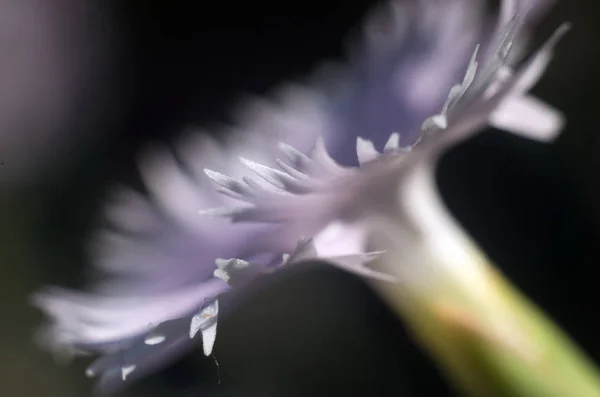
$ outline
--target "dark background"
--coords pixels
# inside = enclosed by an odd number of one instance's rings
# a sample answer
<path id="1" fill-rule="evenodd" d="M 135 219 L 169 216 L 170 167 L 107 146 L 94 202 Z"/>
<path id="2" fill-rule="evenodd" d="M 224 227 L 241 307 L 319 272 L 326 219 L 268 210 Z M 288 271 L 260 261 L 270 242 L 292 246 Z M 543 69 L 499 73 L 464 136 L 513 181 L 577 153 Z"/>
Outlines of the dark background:
<path id="1" fill-rule="evenodd" d="M 114 1 L 90 6 L 91 15 L 102 10 L 103 23 L 99 29 L 105 39 L 102 78 L 89 83 L 67 128 L 85 135 L 76 150 L 69 154 L 60 170 L 18 189 L 4 190 L 0 196 L 0 314 L 0 396 L 87 396 L 93 383 L 83 376 L 84 359 L 63 367 L 32 343 L 32 332 L 41 320 L 41 315 L 27 305 L 27 295 L 43 284 L 81 285 L 86 261 L 82 246 L 108 191 L 117 183 L 138 184 L 134 156 L 150 141 L 175 139 L 187 126 L 227 122 L 229 112 L 243 93 L 263 94 L 284 80 L 303 78 L 323 59 L 342 57 L 344 37 L 357 25 L 374 2 L 251 2 L 239 6 L 232 3 Z M 599 57 L 595 42 L 600 36 L 600 3 L 594 0 L 561 1 L 540 28 L 537 36 L 542 39 L 564 20 L 571 20 L 575 27 L 560 46 L 554 63 L 534 92 L 567 114 L 567 130 L 555 145 L 546 146 L 491 130 L 449 153 L 440 167 L 439 182 L 444 198 L 455 215 L 508 276 L 566 329 L 600 363 L 600 327 L 597 320 L 600 211 L 600 184 L 597 180 L 599 146 L 597 117 L 600 94 Z M 123 395 L 164 396 L 294 396 L 345 395 L 413 396 L 451 395 L 431 364 L 410 341 L 401 324 L 365 284 L 351 276 L 319 264 L 312 264 L 308 272 L 281 274 L 230 318 L 222 320 L 215 350 L 216 362 L 197 351 L 167 370 L 122 391 Z"/>

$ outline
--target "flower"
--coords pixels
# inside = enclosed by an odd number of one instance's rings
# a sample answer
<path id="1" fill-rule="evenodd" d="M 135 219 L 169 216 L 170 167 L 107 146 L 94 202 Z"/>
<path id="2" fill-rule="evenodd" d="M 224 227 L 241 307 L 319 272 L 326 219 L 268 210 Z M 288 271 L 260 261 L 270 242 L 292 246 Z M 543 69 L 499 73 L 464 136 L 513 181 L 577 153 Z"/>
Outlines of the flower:
<path id="1" fill-rule="evenodd" d="M 453 86 L 440 112 L 426 119 L 421 127 L 419 139 L 410 146 L 401 147 L 399 134 L 391 134 L 381 153 L 376 150 L 372 142 L 358 137 L 356 147 L 360 167 L 343 167 L 326 152 L 324 141 L 319 138 L 310 158 L 285 144 L 279 145 L 288 162 L 278 160 L 279 169 L 269 168 L 241 157 L 240 161 L 258 175 L 260 180 L 245 178 L 237 180 L 210 170 L 205 172 L 219 187 L 219 192 L 237 200 L 235 205 L 201 212 L 205 215 L 227 216 L 234 222 L 277 223 L 276 232 L 266 234 L 263 241 L 255 241 L 256 250 L 272 251 L 277 247 L 291 247 L 298 240 L 298 236 L 311 235 L 315 257 L 325 257 L 357 273 L 391 281 L 389 277 L 372 272 L 363 266 L 346 266 L 348 262 L 337 258 L 373 258 L 373 251 L 369 251 L 369 235 L 378 228 L 373 224 L 386 224 L 391 215 L 398 218 L 395 226 L 393 247 L 403 246 L 412 256 L 414 240 L 430 239 L 438 244 L 446 239 L 450 225 L 434 186 L 434 172 L 437 160 L 448 148 L 480 131 L 490 122 L 502 126 L 506 120 L 509 127 L 522 134 L 546 138 L 555 134 L 562 124 L 556 113 L 544 107 L 530 107 L 526 92 L 540 76 L 558 39 L 568 30 L 568 24 L 562 25 L 546 43 L 514 72 L 507 66 L 509 51 L 523 19 L 517 14 L 497 33 L 495 45 L 486 57 L 479 58 L 479 46 L 475 49 L 461 83 Z M 530 128 L 528 123 L 517 125 L 514 113 L 540 121 Z M 400 277 L 397 282 L 405 281 L 407 277 Z M 414 257 L 406 263 L 417 261 Z"/>
<path id="2" fill-rule="evenodd" d="M 392 134 L 380 154 L 370 141 L 358 138 L 356 151 L 360 167 L 343 167 L 328 155 L 322 140 L 318 140 L 311 157 L 284 145 L 280 146 L 288 160 L 279 162 L 279 169 L 265 167 L 245 159 L 240 160 L 259 176 L 263 183 L 250 179 L 236 180 L 206 169 L 222 193 L 238 200 L 240 204 L 203 213 L 230 217 L 235 222 L 275 222 L 280 228 L 256 242 L 257 249 L 284 247 L 302 235 L 312 235 L 313 239 L 301 241 L 302 259 L 319 258 L 372 280 L 377 288 L 404 320 L 414 337 L 431 355 L 455 387 L 469 396 L 600 396 L 600 371 L 551 321 L 504 279 L 446 209 L 435 187 L 435 169 L 440 156 L 452 146 L 480 131 L 489 123 L 544 140 L 554 136 L 562 124 L 558 115 L 527 97 L 526 92 L 537 80 L 548 63 L 554 46 L 570 26 L 563 24 L 539 50 L 513 71 L 507 61 L 515 37 L 522 22 L 522 16 L 518 13 L 496 34 L 492 51 L 480 58 L 477 46 L 461 83 L 453 86 L 440 112 L 428 118 L 421 126 L 419 138 L 409 147 L 401 148 L 399 134 Z M 216 271 L 230 281 L 238 266 L 228 271 L 228 264 L 238 264 L 234 258 Z M 295 263 L 291 256 L 279 266 Z"/>
<path id="3" fill-rule="evenodd" d="M 120 230 L 101 232 L 92 256 L 98 269 L 109 275 L 108 281 L 97 284 L 91 292 L 74 292 L 50 288 L 35 295 L 34 303 L 49 314 L 53 322 L 42 335 L 42 343 L 54 348 L 98 352 L 103 355 L 88 368 L 88 376 L 100 376 L 100 386 L 107 391 L 160 367 L 194 344 L 200 334 L 206 356 L 211 353 L 216 335 L 221 293 L 282 268 L 316 256 L 364 277 L 409 288 L 426 283 L 420 273 L 440 270 L 414 264 L 425 248 L 435 250 L 445 241 L 429 222 L 450 222 L 446 213 L 431 214 L 439 208 L 430 184 L 438 155 L 490 124 L 541 140 L 552 140 L 563 123 L 559 114 L 525 94 L 546 66 L 552 47 L 564 28 L 518 69 L 512 70 L 509 57 L 525 19 L 521 11 L 525 2 L 503 1 L 497 30 L 488 33 L 481 3 L 470 0 L 441 0 L 432 3 L 417 1 L 393 1 L 384 12 L 378 12 L 366 21 L 365 40 L 355 51 L 351 65 L 331 76 L 331 66 L 317 76 L 312 88 L 288 86 L 279 93 L 280 105 L 254 100 L 240 115 L 240 128 L 232 131 L 224 145 L 202 135 L 191 135 L 181 143 L 178 154 L 187 167 L 184 171 L 170 153 L 155 150 L 140 167 L 152 199 L 126 189 L 118 191 L 106 215 Z M 389 266 L 389 230 L 405 248 L 402 266 Z M 356 139 L 358 166 L 349 157 L 348 145 L 365 132 L 372 140 Z M 377 258 L 384 271 L 376 271 L 367 264 Z M 382 154 L 375 149 L 383 138 L 387 139 Z M 196 217 L 198 208 L 216 208 Z M 401 131 L 407 145 L 400 146 L 400 135 L 392 131 Z M 452 86 L 463 71 L 462 83 Z M 311 156 L 305 154 L 316 140 Z M 432 246 L 422 243 L 434 239 Z M 331 157 L 325 147 L 333 148 Z M 394 219 L 391 227 L 385 219 Z"/>

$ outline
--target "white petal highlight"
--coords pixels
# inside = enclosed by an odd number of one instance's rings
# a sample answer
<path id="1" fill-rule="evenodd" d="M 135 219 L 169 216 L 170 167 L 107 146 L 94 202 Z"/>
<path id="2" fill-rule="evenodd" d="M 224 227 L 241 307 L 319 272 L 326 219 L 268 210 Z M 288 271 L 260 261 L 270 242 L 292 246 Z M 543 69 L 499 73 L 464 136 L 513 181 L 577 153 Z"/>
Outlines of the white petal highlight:
<path id="1" fill-rule="evenodd" d="M 205 356 L 209 356 L 211 354 L 216 340 L 217 326 L 218 323 L 215 323 L 205 329 L 202 330 L 202 335 L 203 351 Z"/>
<path id="2" fill-rule="evenodd" d="M 495 127 L 501 129 L 538 141 L 549 142 L 553 141 L 564 127 L 565 121 L 564 117 L 560 112 L 538 99 L 528 95 L 514 96 L 508 98 L 500 104 L 496 110 L 490 115 L 490 124 Z"/>
<path id="3" fill-rule="evenodd" d="M 189 330 L 189 338 L 193 340 L 199 331 L 202 335 L 203 348 L 206 355 L 209 355 L 212 350 L 216 337 L 217 322 L 217 318 L 219 310 L 219 305 L 218 300 L 214 300 L 213 302 L 204 308 L 198 313 L 192 317 Z"/>
<path id="4" fill-rule="evenodd" d="M 166 339 L 167 338 L 163 335 L 157 334 L 158 335 L 154 335 L 150 334 L 152 335 L 147 336 L 144 341 L 145 344 L 153 346 L 153 345 L 157 345 L 165 341 Z"/>
<path id="5" fill-rule="evenodd" d="M 362 165 L 373 160 L 379 156 L 379 152 L 375 148 L 372 142 L 368 140 L 358 137 L 357 140 L 356 149 L 359 163 Z"/>
<path id="6" fill-rule="evenodd" d="M 124 382 L 128 376 L 136 369 L 136 366 L 134 365 L 129 365 L 131 366 L 126 366 L 121 368 L 121 377 Z"/>

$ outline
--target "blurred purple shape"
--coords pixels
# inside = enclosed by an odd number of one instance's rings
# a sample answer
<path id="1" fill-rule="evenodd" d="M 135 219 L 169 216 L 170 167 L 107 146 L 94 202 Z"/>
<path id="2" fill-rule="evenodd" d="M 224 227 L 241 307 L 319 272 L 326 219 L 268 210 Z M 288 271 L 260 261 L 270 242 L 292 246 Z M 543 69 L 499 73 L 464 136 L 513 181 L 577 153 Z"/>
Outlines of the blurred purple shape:
<path id="1" fill-rule="evenodd" d="M 0 3 L 0 160 L 0 191 L 13 187 L 38 182 L 52 175 L 67 163 L 68 156 L 73 155 L 78 145 L 91 138 L 90 130 L 85 129 L 76 133 L 73 127 L 87 121 L 81 119 L 81 115 L 91 118 L 103 105 L 106 85 L 102 83 L 102 77 L 111 55 L 106 51 L 102 7 L 97 1 L 58 0 L 50 2 L 42 0 L 5 0 Z"/>

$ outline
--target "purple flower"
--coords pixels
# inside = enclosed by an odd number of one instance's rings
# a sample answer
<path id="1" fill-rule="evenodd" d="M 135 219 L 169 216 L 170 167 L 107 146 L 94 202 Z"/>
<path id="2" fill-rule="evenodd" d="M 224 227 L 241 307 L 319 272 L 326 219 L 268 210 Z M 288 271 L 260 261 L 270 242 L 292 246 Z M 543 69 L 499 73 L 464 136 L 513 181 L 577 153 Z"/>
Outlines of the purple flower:
<path id="1" fill-rule="evenodd" d="M 101 375 L 101 385 L 108 390 L 159 367 L 191 347 L 200 334 L 206 356 L 210 354 L 216 336 L 220 296 L 233 285 L 236 290 L 255 279 L 308 258 L 321 258 L 362 276 L 389 283 L 409 283 L 420 270 L 410 262 L 401 267 L 404 271 L 380 272 L 368 266 L 388 248 L 372 239 L 383 230 L 381 219 L 386 214 L 404 226 L 393 230 L 408 244 L 424 233 L 435 233 L 423 227 L 429 206 L 417 198 L 425 183 L 430 180 L 439 154 L 489 125 L 543 141 L 553 140 L 562 125 L 562 116 L 526 93 L 542 74 L 554 44 L 564 27 L 518 68 L 512 68 L 511 50 L 519 50 L 520 36 L 527 1 L 503 1 L 495 30 L 488 30 L 482 2 L 470 0 L 441 0 L 437 1 L 393 1 L 366 21 L 364 40 L 355 47 L 349 66 L 328 68 L 309 86 L 287 86 L 276 95 L 277 102 L 251 101 L 239 115 L 239 122 L 223 144 L 200 134 L 190 134 L 180 142 L 177 151 L 179 163 L 169 151 L 157 149 L 145 156 L 140 167 L 151 196 L 147 198 L 129 189 L 118 190 L 105 215 L 120 231 L 102 231 L 92 246 L 95 266 L 108 277 L 87 292 L 73 292 L 54 288 L 37 293 L 35 301 L 53 320 L 42 335 L 42 342 L 53 349 L 97 352 L 103 355 L 86 372 L 91 376 Z"/>

